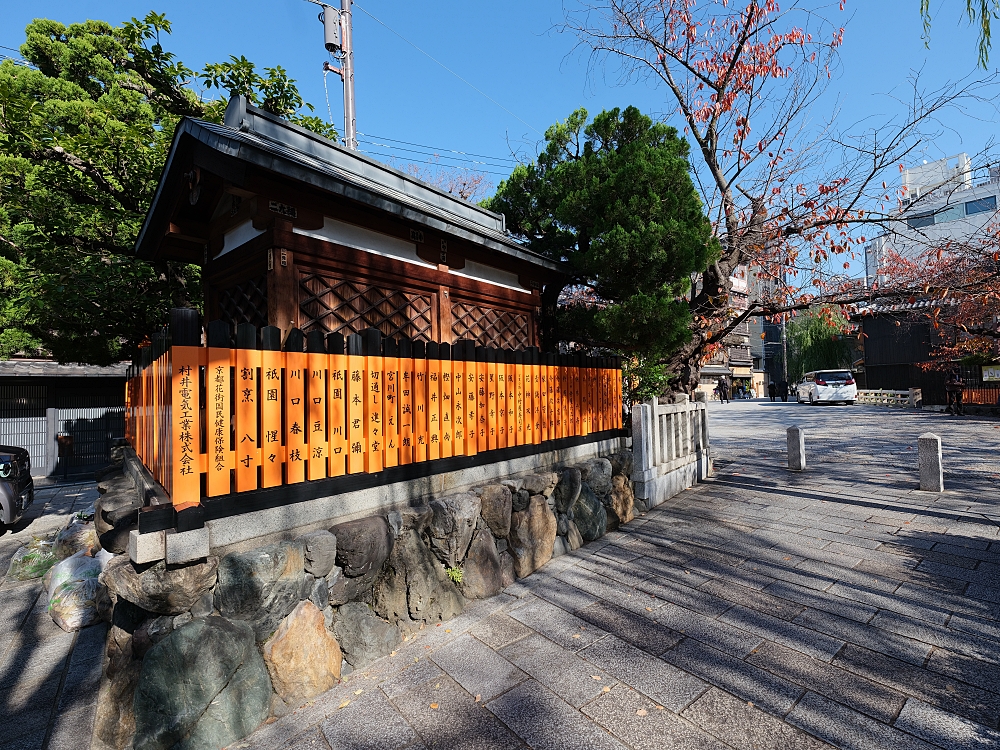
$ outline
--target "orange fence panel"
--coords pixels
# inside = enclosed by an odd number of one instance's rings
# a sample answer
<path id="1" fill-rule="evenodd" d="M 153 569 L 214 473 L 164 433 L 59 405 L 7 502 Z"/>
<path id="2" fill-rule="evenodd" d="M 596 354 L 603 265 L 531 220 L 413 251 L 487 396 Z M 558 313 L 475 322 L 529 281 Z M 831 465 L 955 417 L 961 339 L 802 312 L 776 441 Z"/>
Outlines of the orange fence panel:
<path id="1" fill-rule="evenodd" d="M 351 339 L 350 354 L 166 345 L 161 334 L 143 354 L 144 367 L 133 367 L 126 385 L 126 433 L 137 454 L 180 510 L 200 504 L 201 499 L 359 472 L 372 473 L 407 464 L 466 455 L 621 429 L 622 378 L 615 361 L 524 352 L 479 349 L 467 342 L 426 349 L 419 343 L 412 349 L 387 341 L 382 353 L 377 335 L 367 339 L 373 353 L 361 355 L 360 341 Z"/>
<path id="2" fill-rule="evenodd" d="M 283 483 L 283 468 L 285 464 L 285 453 L 282 441 L 284 431 L 282 425 L 282 405 L 284 401 L 282 374 L 285 368 L 284 353 L 277 351 L 261 351 L 260 385 L 262 393 L 260 403 L 261 422 L 260 428 L 261 468 L 261 486 L 265 488 L 279 486 Z"/>

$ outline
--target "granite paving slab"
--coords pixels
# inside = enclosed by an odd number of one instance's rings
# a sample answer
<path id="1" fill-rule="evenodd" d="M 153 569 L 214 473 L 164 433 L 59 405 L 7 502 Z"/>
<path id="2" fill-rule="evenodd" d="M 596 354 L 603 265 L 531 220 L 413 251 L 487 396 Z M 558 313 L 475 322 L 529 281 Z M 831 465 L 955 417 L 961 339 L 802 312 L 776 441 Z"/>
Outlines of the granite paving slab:
<path id="1" fill-rule="evenodd" d="M 752 401 L 708 406 L 716 474 L 603 538 L 554 561 L 443 626 L 420 631 L 412 641 L 315 701 L 238 743 L 240 748 L 392 747 L 679 748 L 686 750 L 981 750 L 1000 746 L 1000 530 L 995 458 L 976 448 L 999 421 L 876 407 L 811 408 L 804 405 Z M 940 495 L 918 491 L 915 437 L 929 430 L 942 436 L 946 492 Z M 805 429 L 808 471 L 794 475 L 785 471 L 785 428 L 794 422 Z M 17 617 L 26 623 L 34 607 L 22 605 Z"/>

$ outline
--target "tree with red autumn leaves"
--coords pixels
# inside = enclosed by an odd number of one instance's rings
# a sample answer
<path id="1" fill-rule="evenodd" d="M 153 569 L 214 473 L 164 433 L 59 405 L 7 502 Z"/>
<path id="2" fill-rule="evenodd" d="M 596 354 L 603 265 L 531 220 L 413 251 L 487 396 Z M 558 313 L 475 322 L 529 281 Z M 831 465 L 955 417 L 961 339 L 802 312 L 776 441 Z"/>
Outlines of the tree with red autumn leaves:
<path id="1" fill-rule="evenodd" d="M 753 315 L 777 318 L 821 304 L 856 310 L 878 300 L 920 297 L 961 299 L 961 303 L 938 306 L 935 319 L 975 336 L 998 336 L 996 319 L 985 316 L 996 303 L 999 276 L 992 254 L 996 246 L 991 232 L 957 247 L 929 248 L 888 270 L 880 284 L 870 285 L 845 273 L 872 237 L 898 232 L 903 195 L 889 186 L 924 139 L 932 138 L 946 112 L 972 98 L 982 99 L 991 80 L 922 93 L 917 80 L 904 116 L 858 133 L 839 131 L 833 122 L 817 130 L 809 124 L 818 100 L 836 67 L 845 29 L 800 2 L 782 9 L 776 0 L 752 0 L 740 5 L 724 0 L 585 0 L 567 11 L 563 30 L 575 33 L 592 55 L 591 63 L 617 70 L 623 80 L 652 79 L 665 88 L 692 146 L 695 179 L 712 222 L 721 252 L 696 281 L 689 303 L 694 323 L 691 338 L 663 362 L 679 377 L 675 386 L 688 391 L 697 385 L 700 365 L 742 321 Z M 769 293 L 740 310 L 732 304 L 732 278 L 747 268 L 770 283 L 759 285 Z"/>

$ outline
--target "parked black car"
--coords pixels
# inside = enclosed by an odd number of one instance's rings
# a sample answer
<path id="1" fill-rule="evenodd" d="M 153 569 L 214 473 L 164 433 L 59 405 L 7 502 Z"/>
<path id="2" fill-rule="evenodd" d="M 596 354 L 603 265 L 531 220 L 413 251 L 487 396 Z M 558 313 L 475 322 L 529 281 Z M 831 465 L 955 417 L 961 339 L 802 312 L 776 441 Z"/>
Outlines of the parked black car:
<path id="1" fill-rule="evenodd" d="M 11 525 L 17 522 L 34 500 L 34 487 L 31 471 L 30 457 L 27 449 L 8 446 L 0 446 L 0 525 Z"/>

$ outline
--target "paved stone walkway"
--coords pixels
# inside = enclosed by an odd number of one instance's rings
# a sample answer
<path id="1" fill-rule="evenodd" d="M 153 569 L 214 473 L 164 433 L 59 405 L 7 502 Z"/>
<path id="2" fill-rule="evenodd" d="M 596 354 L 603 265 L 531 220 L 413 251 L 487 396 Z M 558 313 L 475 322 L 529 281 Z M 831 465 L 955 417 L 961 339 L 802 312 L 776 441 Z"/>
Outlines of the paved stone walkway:
<path id="1" fill-rule="evenodd" d="M 593 544 L 554 561 L 490 601 L 479 602 L 453 621 L 425 632 L 305 707 L 255 733 L 240 748 L 575 748 L 794 749 L 1000 748 L 1000 457 L 1000 421 L 864 407 L 813 407 L 756 401 L 710 406 L 712 442 L 718 457 L 716 476 Z M 917 491 L 916 436 L 929 429 L 943 436 L 948 493 L 938 496 Z M 798 476 L 785 471 L 784 429 L 795 422 L 806 428 L 809 471 Z"/>
<path id="2" fill-rule="evenodd" d="M 75 633 L 66 633 L 54 623 L 47 611 L 47 599 L 41 581 L 20 582 L 6 579 L 10 559 L 18 548 L 36 535 L 43 535 L 61 529 L 71 514 L 90 506 L 98 496 L 95 482 L 38 486 L 34 504 L 23 519 L 10 529 L 0 530 L 0 717 L 0 750 L 82 749 L 89 748 L 101 672 L 106 626 L 99 624 Z"/>

